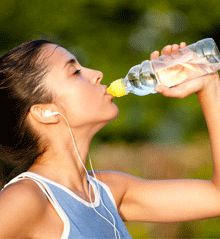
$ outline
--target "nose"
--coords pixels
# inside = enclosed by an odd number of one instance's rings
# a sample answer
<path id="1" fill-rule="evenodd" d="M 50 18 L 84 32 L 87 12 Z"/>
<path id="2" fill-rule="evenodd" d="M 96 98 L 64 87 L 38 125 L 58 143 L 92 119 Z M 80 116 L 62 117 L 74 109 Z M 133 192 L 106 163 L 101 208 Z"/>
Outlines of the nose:
<path id="1" fill-rule="evenodd" d="M 99 78 L 98 76 L 99 83 L 100 82 L 101 82 L 103 78 L 103 73 L 100 71 L 98 71 Z"/>
<path id="2" fill-rule="evenodd" d="M 93 74 L 92 81 L 93 84 L 96 84 L 101 82 L 103 78 L 103 73 L 101 71 L 93 70 Z"/>

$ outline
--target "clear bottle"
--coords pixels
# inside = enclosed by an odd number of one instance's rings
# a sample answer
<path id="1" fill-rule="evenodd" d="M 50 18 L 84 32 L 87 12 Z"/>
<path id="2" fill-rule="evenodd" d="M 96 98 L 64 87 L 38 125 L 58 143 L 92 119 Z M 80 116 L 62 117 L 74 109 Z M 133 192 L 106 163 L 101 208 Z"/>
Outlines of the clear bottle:
<path id="1" fill-rule="evenodd" d="M 111 94 L 116 97 L 120 97 L 129 93 L 132 93 L 141 96 L 156 92 L 154 91 L 154 87 L 158 85 L 165 85 L 169 87 L 176 85 L 180 83 L 200 76 L 218 71 L 220 68 L 220 55 L 217 46 L 212 38 L 208 38 L 199 41 L 182 49 L 175 53 L 172 53 L 168 55 L 162 55 L 157 59 L 151 61 L 147 60 L 142 62 L 142 63 L 131 68 L 125 78 L 122 78 L 112 82 L 110 86 L 108 87 L 107 92 Z"/>

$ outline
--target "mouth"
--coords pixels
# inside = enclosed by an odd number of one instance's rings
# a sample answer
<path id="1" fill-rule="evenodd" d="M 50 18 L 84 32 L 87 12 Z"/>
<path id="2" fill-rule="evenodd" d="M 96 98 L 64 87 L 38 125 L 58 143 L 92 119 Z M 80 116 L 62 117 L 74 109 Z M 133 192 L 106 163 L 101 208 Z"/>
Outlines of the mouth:
<path id="1" fill-rule="evenodd" d="M 109 93 L 106 93 L 106 95 L 111 97 L 112 99 L 112 101 L 115 97 Z"/>
<path id="2" fill-rule="evenodd" d="M 115 97 L 114 96 L 107 92 L 107 86 L 105 85 L 104 95 L 108 96 L 112 98 L 112 101 Z"/>

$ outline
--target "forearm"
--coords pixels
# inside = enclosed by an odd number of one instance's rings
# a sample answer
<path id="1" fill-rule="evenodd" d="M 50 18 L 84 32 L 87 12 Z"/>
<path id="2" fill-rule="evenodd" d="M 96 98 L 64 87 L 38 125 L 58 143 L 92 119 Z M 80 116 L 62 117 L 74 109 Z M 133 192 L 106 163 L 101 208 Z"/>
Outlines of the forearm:
<path id="1" fill-rule="evenodd" d="M 209 79 L 208 83 L 206 85 L 203 90 L 199 91 L 197 94 L 207 125 L 209 133 L 211 146 L 212 155 L 213 163 L 213 175 L 212 180 L 218 190 L 220 191 L 220 81 L 218 76 L 217 74 L 211 79 Z"/>

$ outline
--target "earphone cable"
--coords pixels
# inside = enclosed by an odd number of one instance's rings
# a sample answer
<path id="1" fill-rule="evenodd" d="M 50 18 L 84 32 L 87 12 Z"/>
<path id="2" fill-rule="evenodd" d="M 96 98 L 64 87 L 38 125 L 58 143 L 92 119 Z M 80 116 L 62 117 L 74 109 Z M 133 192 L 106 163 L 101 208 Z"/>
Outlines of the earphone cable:
<path id="1" fill-rule="evenodd" d="M 94 210 L 98 215 L 104 219 L 114 228 L 115 238 L 117 239 L 117 232 L 118 234 L 120 239 L 120 234 L 115 225 L 115 219 L 111 212 L 109 210 L 104 204 L 102 200 L 101 196 L 100 196 L 100 200 L 104 208 L 106 209 L 113 219 L 113 223 L 106 218 L 96 210 L 92 201 L 91 197 L 91 193 L 90 186 L 91 184 L 88 172 L 84 164 L 83 163 L 78 151 L 71 129 L 71 128 L 68 121 L 65 116 L 61 113 L 57 113 L 59 114 L 64 118 L 70 131 L 71 136 L 74 147 L 78 158 L 86 173 L 88 181 L 89 181 L 89 196 L 90 202 Z M 97 179 L 94 172 L 91 162 L 90 154 L 89 153 L 89 158 L 90 166 L 92 170 L 92 172 L 96 181 L 98 190 L 100 195 L 100 191 Z"/>
<path id="2" fill-rule="evenodd" d="M 116 232 L 118 233 L 119 237 L 119 239 L 120 239 L 120 234 L 115 225 L 116 224 L 115 219 L 111 212 L 110 211 L 105 205 L 100 195 L 100 200 L 103 206 L 108 212 L 111 216 L 113 220 L 113 223 L 115 223 L 111 225 L 114 227 L 115 233 L 115 237 L 117 238 Z M 90 154 L 89 155 L 89 161 L 93 176 L 94 176 L 99 193 L 100 191 L 98 181 L 98 180 L 95 174 L 92 164 Z"/>

